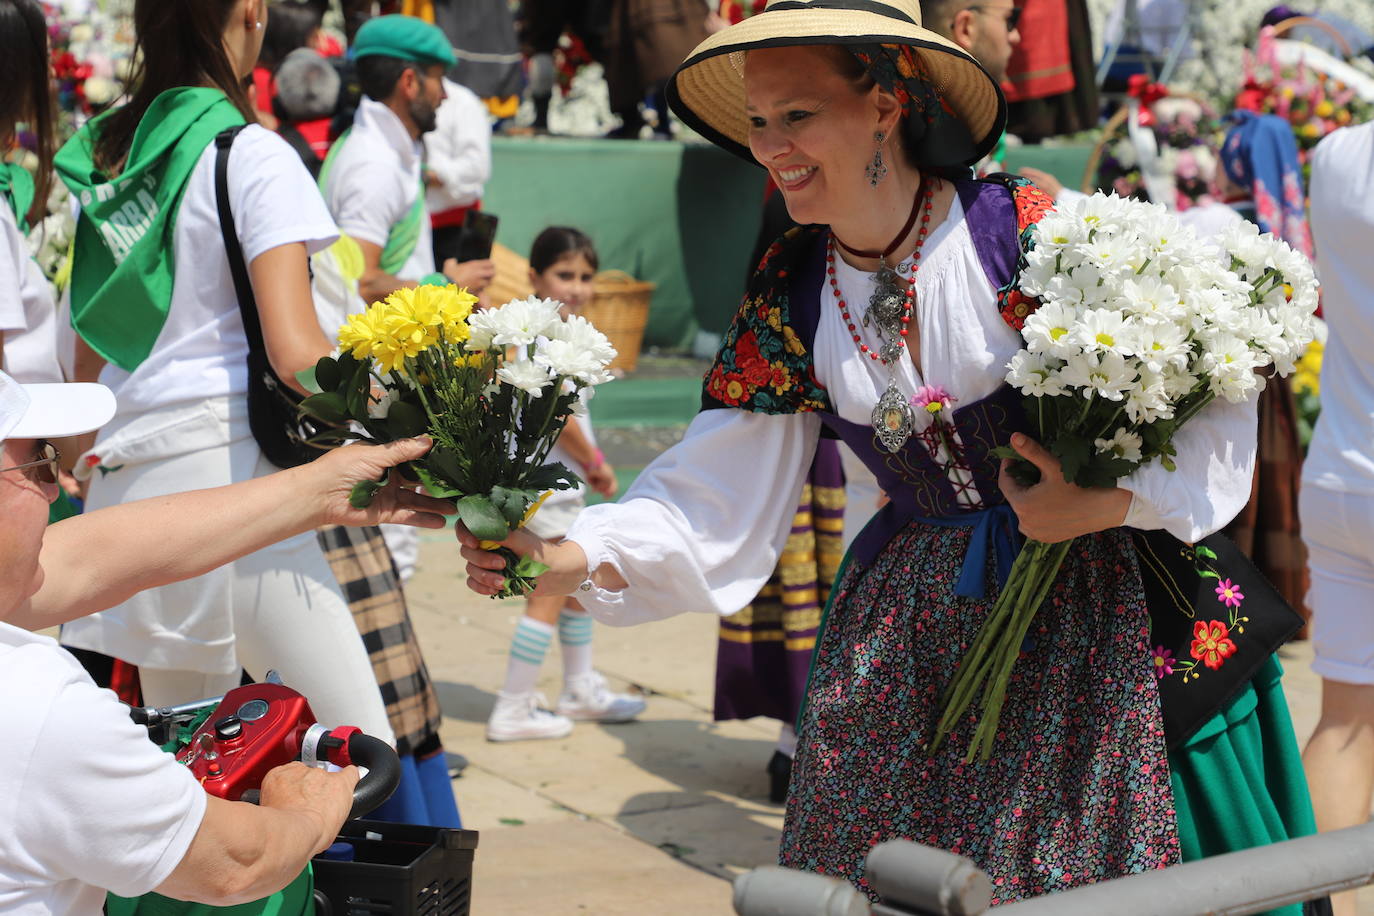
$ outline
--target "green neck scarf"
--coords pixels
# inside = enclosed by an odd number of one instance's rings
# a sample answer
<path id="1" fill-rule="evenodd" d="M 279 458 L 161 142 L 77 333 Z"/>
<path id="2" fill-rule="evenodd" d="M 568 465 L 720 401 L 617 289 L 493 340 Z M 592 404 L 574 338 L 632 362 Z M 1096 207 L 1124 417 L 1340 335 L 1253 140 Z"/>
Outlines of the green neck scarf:
<path id="1" fill-rule="evenodd" d="M 186 87 L 165 91 L 154 100 L 136 128 L 123 172 L 112 182 L 94 167 L 93 144 L 105 115 L 92 120 L 61 148 L 54 160 L 56 169 L 82 207 L 75 235 L 71 286 L 72 324 L 85 341 L 108 362 L 132 372 L 149 354 L 164 325 L 170 305 L 174 279 L 173 239 L 176 215 L 192 171 L 217 133 L 245 120 L 220 89 Z"/>
<path id="2" fill-rule="evenodd" d="M 415 202 L 402 220 L 392 226 L 380 256 L 379 266 L 383 272 L 396 277 L 418 245 L 421 231 L 427 228 L 425 224 L 425 186 L 421 178 Z M 327 195 L 327 182 L 337 155 L 351 132 L 350 128 L 339 136 L 330 149 L 321 168 L 318 180 L 319 190 Z"/>
<path id="3" fill-rule="evenodd" d="M 27 170 L 15 163 L 0 163 L 0 193 L 13 212 L 20 230 L 25 234 L 29 233 L 28 213 L 33 201 L 35 190 L 33 178 Z"/>

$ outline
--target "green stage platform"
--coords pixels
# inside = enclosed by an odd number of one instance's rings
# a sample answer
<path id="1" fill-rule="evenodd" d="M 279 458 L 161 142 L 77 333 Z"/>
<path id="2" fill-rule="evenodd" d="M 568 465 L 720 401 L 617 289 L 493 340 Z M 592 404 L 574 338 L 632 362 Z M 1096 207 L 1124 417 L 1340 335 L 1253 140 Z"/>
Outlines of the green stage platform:
<path id="1" fill-rule="evenodd" d="M 497 240 L 523 255 L 540 229 L 555 224 L 574 225 L 590 233 L 598 246 L 603 268 L 617 268 L 657 284 L 644 344 L 674 349 L 689 349 L 698 330 L 720 334 L 737 308 L 759 224 L 764 183 L 764 171 L 714 147 L 699 143 L 496 137 L 492 141 L 493 173 L 484 193 L 484 208 L 500 217 Z M 1008 169 L 1029 165 L 1051 172 L 1067 185 L 1077 188 L 1091 147 L 1083 146 L 1023 147 L 1008 153 Z"/>

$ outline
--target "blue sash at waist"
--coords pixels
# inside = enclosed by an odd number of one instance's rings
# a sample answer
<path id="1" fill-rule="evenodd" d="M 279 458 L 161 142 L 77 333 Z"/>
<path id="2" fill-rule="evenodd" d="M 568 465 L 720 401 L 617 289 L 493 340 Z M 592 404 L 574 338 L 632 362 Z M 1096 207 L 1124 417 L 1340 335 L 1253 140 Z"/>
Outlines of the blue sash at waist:
<path id="1" fill-rule="evenodd" d="M 940 527 L 972 527 L 972 531 L 955 590 L 956 596 L 982 599 L 986 595 L 984 573 L 989 552 L 993 553 L 999 585 L 1005 585 L 1021 545 L 1017 519 L 1011 507 L 1006 502 L 986 509 L 949 516 L 921 516 L 890 501 L 876 514 L 855 540 L 852 549 L 855 558 L 865 566 L 870 566 L 880 552 L 902 528 L 913 521 Z"/>

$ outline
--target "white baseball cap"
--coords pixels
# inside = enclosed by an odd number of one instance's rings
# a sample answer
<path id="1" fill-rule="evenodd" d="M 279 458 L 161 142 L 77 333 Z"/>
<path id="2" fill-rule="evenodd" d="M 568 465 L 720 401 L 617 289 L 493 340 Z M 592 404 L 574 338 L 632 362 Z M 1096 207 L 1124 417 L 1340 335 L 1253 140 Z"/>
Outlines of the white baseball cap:
<path id="1" fill-rule="evenodd" d="M 104 385 L 89 383 L 58 383 L 22 384 L 0 371 L 0 443 L 9 438 L 25 439 L 58 438 L 80 434 L 100 428 L 115 414 L 116 402 L 113 393 Z"/>

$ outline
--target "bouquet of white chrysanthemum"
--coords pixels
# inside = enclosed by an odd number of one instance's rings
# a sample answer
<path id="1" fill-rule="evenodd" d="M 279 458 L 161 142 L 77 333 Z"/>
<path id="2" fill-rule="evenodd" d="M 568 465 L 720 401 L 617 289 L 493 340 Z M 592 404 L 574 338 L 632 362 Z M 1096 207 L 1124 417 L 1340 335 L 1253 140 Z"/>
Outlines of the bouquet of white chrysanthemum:
<path id="1" fill-rule="evenodd" d="M 323 359 L 301 379 L 314 394 L 301 402 L 302 411 L 335 427 L 327 439 L 362 438 L 383 442 L 428 433 L 435 443 L 430 452 L 407 468 L 432 496 L 454 499 L 460 519 L 474 535 L 506 558 L 506 585 L 499 597 L 528 594 L 545 567 L 498 545 L 515 529 L 525 525 L 549 491 L 574 487 L 579 479 L 560 463 L 545 464 L 569 417 L 581 411 L 588 388 L 612 379 L 607 367 L 617 354 L 606 337 L 581 316 L 561 317 L 559 301 L 533 298 L 511 301 L 498 308 L 472 311 L 476 298 L 454 286 L 402 289 L 351 318 L 339 331 L 340 355 Z M 359 484 L 352 495 L 355 505 L 366 505 L 384 481 Z"/>
<path id="2" fill-rule="evenodd" d="M 1141 465 L 1156 459 L 1173 471 L 1173 437 L 1182 426 L 1217 397 L 1238 404 L 1265 386 L 1265 373 L 1290 374 L 1314 334 L 1318 284 L 1308 260 L 1285 243 L 1245 222 L 1228 229 L 1219 240 L 1220 251 L 1202 242 L 1158 205 L 1098 194 L 1040 220 L 1017 288 L 1040 304 L 1021 329 L 1026 346 L 1009 363 L 1007 381 L 1023 393 L 1034 436 L 1059 459 L 1067 482 L 1108 488 Z M 990 754 L 1008 681 L 1033 616 L 1052 585 L 1072 541 L 1052 545 L 1028 539 L 1007 582 L 950 685 L 931 750 L 940 745 L 981 691 L 982 714 L 967 757 Z M 1036 480 L 1035 467 L 1008 448 L 998 453 L 1016 461 L 1011 472 L 1025 484 Z"/>

